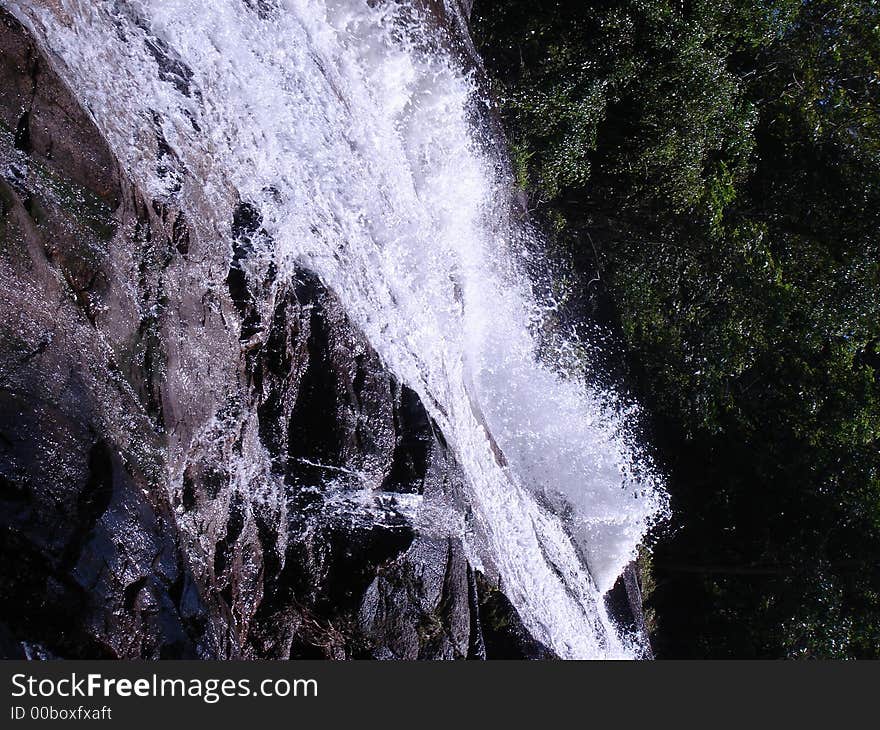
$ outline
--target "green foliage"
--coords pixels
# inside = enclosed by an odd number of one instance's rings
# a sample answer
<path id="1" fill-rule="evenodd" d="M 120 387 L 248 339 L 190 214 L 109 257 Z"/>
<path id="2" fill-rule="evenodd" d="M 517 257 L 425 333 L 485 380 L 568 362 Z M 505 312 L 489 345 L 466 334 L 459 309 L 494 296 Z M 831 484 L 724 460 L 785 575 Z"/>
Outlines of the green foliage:
<path id="1" fill-rule="evenodd" d="M 586 262 L 583 276 L 592 276 L 596 255 L 603 272 L 607 319 L 619 330 L 628 355 L 630 383 L 653 416 L 653 440 L 669 474 L 678 528 L 658 544 L 655 557 L 658 650 L 669 656 L 880 656 L 880 160 L 880 6 L 871 0 L 619 0 L 536 3 L 526 0 L 485 1 L 475 7 L 475 30 L 518 150 L 520 175 L 558 241 Z"/>

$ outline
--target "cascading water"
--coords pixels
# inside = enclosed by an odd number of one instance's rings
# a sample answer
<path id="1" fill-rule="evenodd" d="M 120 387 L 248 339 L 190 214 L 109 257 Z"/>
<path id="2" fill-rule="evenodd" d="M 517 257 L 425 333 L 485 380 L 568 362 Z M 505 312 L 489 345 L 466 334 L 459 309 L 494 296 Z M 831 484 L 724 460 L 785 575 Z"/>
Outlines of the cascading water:
<path id="1" fill-rule="evenodd" d="M 202 226 L 228 236 L 232 205 L 240 198 L 259 208 L 267 235 L 249 266 L 275 267 L 281 280 L 299 265 L 315 271 L 339 297 L 387 366 L 420 396 L 465 470 L 476 528 L 464 535 L 472 563 L 495 569 L 528 629 L 562 657 L 635 657 L 643 650 L 613 625 L 602 600 L 665 505 L 662 490 L 626 438 L 625 420 L 612 397 L 565 373 L 565 347 L 537 355 L 535 332 L 543 311 L 523 270 L 537 248 L 509 208 L 511 181 L 492 155 L 499 148 L 474 110 L 478 88 L 418 4 L 358 0 L 115 0 L 58 0 L 50 4 L 12 3 L 13 12 L 41 39 L 90 110 L 131 177 L 158 199 L 172 199 Z"/>

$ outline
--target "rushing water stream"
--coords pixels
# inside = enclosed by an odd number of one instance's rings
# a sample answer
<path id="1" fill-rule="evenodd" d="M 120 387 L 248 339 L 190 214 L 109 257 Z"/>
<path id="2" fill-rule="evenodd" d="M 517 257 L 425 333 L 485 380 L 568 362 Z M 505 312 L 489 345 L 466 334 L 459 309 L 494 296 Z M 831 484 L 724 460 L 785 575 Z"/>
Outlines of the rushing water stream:
<path id="1" fill-rule="evenodd" d="M 409 5 L 361 0 L 117 0 L 57 0 L 11 3 L 14 12 L 43 40 L 133 178 L 154 197 L 169 199 L 228 239 L 232 205 L 239 197 L 260 209 L 267 236 L 253 266 L 275 266 L 283 279 L 297 263 L 315 271 L 337 294 L 391 371 L 420 395 L 465 470 L 477 529 L 464 536 L 474 564 L 492 563 L 529 630 L 563 657 L 634 657 L 642 650 L 613 626 L 602 601 L 664 505 L 662 491 L 631 445 L 612 396 L 566 374 L 564 351 L 536 354 L 535 333 L 545 313 L 523 269 L 537 270 L 534 240 L 510 210 L 510 177 L 496 158 L 499 148 L 477 111 L 478 87 L 426 11 Z M 198 197 L 180 182 L 187 177 L 198 181 Z"/>

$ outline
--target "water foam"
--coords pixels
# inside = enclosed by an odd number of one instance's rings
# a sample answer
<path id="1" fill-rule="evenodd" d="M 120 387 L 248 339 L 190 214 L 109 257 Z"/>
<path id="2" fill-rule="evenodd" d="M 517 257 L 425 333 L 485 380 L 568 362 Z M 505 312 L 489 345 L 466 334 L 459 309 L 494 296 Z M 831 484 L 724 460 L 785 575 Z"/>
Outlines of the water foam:
<path id="1" fill-rule="evenodd" d="M 626 438 L 626 420 L 610 394 L 600 392 L 537 354 L 534 334 L 543 312 L 521 263 L 535 256 L 527 230 L 510 215 L 510 177 L 492 158 L 493 140 L 473 110 L 477 86 L 420 12 L 406 3 L 368 3 L 364 0 L 131 0 L 61 0 L 14 3 L 17 13 L 55 54 L 130 174 L 154 196 L 189 206 L 186 178 L 197 180 L 201 198 L 212 203 L 212 226 L 228 237 L 231 201 L 237 196 L 260 207 L 272 244 L 262 257 L 289 276 L 298 262 L 313 270 L 335 291 L 389 368 L 419 394 L 454 450 L 467 476 L 477 531 L 465 535 L 473 562 L 493 565 L 529 630 L 563 657 L 630 657 L 642 650 L 612 624 L 602 600 L 665 505 L 662 490 Z M 151 146 L 158 127 L 175 160 L 158 170 Z"/>

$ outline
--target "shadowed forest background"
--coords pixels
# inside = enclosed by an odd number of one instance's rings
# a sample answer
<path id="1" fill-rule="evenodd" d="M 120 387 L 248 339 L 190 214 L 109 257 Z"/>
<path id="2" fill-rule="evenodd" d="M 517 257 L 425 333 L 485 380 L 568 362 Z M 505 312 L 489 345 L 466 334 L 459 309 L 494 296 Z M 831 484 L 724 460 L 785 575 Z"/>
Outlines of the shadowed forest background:
<path id="1" fill-rule="evenodd" d="M 476 0 L 473 29 L 491 75 L 513 149 L 518 183 L 528 194 L 530 206 L 551 232 L 557 253 L 572 258 L 579 274 L 579 302 L 616 342 L 605 363 L 645 407 L 647 433 L 672 495 L 673 519 L 657 534 L 649 608 L 657 613 L 652 644 L 659 657 L 880 657 L 880 274 L 880 6 L 871 0 L 745 0 L 558 2 Z"/>

